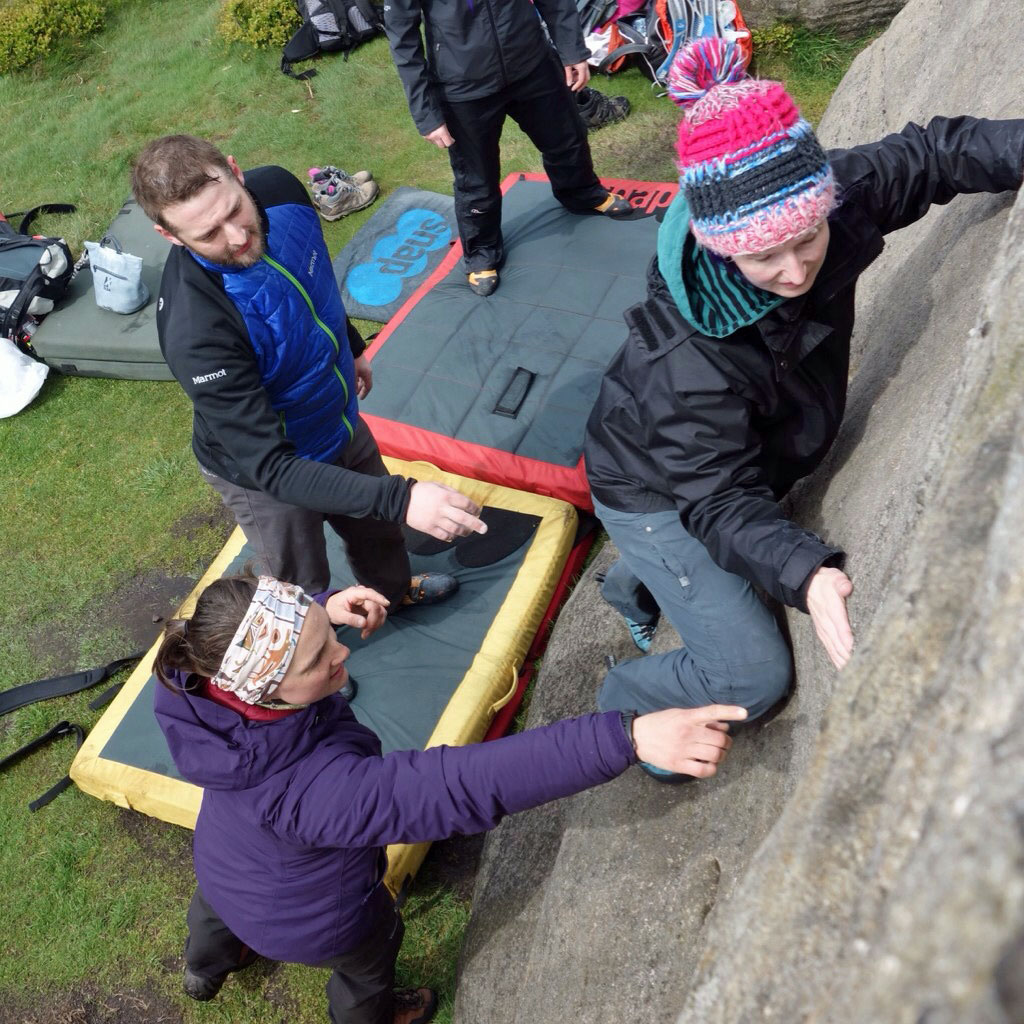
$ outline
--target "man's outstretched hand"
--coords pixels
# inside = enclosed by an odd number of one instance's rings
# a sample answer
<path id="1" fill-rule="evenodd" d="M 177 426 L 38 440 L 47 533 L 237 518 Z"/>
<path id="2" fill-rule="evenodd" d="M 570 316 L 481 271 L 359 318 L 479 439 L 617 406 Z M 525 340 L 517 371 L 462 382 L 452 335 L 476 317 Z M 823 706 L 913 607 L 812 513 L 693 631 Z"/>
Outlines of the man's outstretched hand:
<path id="1" fill-rule="evenodd" d="M 428 481 L 419 481 L 412 486 L 405 522 L 412 528 L 444 541 L 450 541 L 458 537 L 467 536 L 473 532 L 483 534 L 487 532 L 487 526 L 479 517 L 481 507 L 461 493 L 446 485 Z"/>
<path id="2" fill-rule="evenodd" d="M 736 706 L 711 705 L 699 708 L 674 708 L 637 716 L 633 723 L 633 737 L 639 759 L 660 768 L 674 772 L 704 778 L 714 775 L 732 743 L 727 731 L 729 721 L 743 721 L 747 716 L 747 709 Z"/>
<path id="3" fill-rule="evenodd" d="M 853 584 L 844 572 L 836 568 L 821 567 L 813 575 L 807 591 L 807 606 L 818 637 L 836 668 L 841 669 L 849 662 L 853 649 L 853 635 L 845 602 L 852 592 Z"/>

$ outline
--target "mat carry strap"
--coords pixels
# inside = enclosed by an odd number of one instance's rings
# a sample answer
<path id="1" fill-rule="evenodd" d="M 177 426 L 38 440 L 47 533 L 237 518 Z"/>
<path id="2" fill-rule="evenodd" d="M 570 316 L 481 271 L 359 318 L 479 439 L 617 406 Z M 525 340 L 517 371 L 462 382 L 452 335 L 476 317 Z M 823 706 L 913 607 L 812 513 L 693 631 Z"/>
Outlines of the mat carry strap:
<path id="1" fill-rule="evenodd" d="M 140 659 L 145 652 L 140 651 L 129 656 L 115 660 L 104 666 L 20 685 L 0 693 L 0 716 L 33 703 L 55 697 L 69 695 L 97 685 L 132 662 Z M 96 709 L 113 697 L 116 688 L 111 688 L 89 706 Z"/>
<path id="2" fill-rule="evenodd" d="M 0 772 L 53 740 L 65 735 L 74 734 L 76 738 L 76 750 L 81 748 L 85 738 L 84 730 L 80 726 L 63 720 L 41 736 L 20 748 L 0 761 Z M 34 812 L 46 805 L 71 785 L 72 781 L 68 774 L 37 799 L 28 804 L 29 810 Z"/>

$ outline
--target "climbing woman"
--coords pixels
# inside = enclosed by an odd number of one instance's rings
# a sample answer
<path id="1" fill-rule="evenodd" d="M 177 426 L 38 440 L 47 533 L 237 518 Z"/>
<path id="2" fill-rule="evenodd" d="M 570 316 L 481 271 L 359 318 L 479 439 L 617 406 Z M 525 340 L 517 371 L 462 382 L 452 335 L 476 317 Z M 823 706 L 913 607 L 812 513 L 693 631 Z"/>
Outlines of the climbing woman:
<path id="1" fill-rule="evenodd" d="M 718 39 L 702 39 L 685 47 L 669 73 L 669 93 L 683 111 L 676 147 L 682 186 L 661 227 L 645 300 L 625 313 L 630 336 L 609 365 L 588 424 L 584 455 L 596 510 L 620 555 L 604 579 L 602 594 L 625 618 L 637 646 L 646 652 L 662 611 L 681 635 L 683 649 L 619 663 L 607 674 L 599 699 L 600 708 L 647 710 L 722 702 L 745 706 L 753 719 L 784 697 L 792 679 L 791 653 L 760 591 L 809 615 L 831 661 L 841 670 L 852 655 L 853 638 L 846 607 L 853 583 L 842 571 L 843 551 L 787 518 L 778 502 L 795 483 L 818 467 L 837 435 L 845 409 L 856 281 L 883 249 L 883 236 L 923 217 L 933 203 L 946 204 L 958 193 L 1018 190 L 1024 165 L 1024 121 L 934 118 L 925 128 L 914 124 L 873 144 L 826 153 L 781 84 L 747 77 L 737 48 Z"/>

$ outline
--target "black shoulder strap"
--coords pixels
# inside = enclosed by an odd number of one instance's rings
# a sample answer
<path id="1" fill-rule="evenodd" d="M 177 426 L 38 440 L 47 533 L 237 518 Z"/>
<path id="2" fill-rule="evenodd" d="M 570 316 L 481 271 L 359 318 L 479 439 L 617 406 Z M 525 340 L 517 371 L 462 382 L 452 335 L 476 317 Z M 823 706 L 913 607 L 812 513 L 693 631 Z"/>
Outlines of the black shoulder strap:
<path id="1" fill-rule="evenodd" d="M 71 694 L 92 687 L 105 680 L 128 664 L 141 658 L 145 652 L 140 651 L 130 656 L 113 661 L 107 665 L 66 675 L 46 679 L 17 686 L 0 693 L 0 716 L 38 701 Z"/>
<path id="2" fill-rule="evenodd" d="M 311 68 L 296 74 L 292 69 L 293 63 L 309 59 L 317 55 L 320 51 L 315 28 L 310 21 L 304 20 L 302 24 L 284 47 L 281 59 L 281 72 L 287 76 L 300 81 L 309 79 L 316 76 L 316 70 Z"/>
<path id="3" fill-rule="evenodd" d="M 36 216 L 42 213 L 69 213 L 74 212 L 78 209 L 75 205 L 62 203 L 50 203 L 46 204 L 41 204 L 25 212 L 21 216 L 22 218 L 17 229 L 19 233 L 27 235 L 29 226 Z"/>
<path id="4" fill-rule="evenodd" d="M 0 761 L 0 772 L 54 739 L 73 733 L 76 738 L 76 750 L 82 747 L 85 737 L 84 731 L 80 726 L 63 720 L 41 736 L 20 748 Z M 72 784 L 71 776 L 66 776 L 30 804 L 29 809 L 33 812 L 46 805 Z"/>

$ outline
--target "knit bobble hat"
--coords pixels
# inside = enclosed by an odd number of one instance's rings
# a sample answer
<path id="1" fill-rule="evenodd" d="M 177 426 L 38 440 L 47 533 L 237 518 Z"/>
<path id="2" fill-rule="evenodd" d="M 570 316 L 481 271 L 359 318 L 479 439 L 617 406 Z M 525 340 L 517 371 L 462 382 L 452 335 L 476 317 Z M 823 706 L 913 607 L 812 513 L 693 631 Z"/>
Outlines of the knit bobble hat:
<path id="1" fill-rule="evenodd" d="M 681 184 L 691 215 L 691 230 L 702 246 L 720 255 L 730 256 L 762 252 L 793 239 L 825 219 L 835 204 L 835 185 L 830 165 L 813 131 L 781 84 L 747 77 L 744 57 L 737 46 L 714 36 L 696 40 L 682 48 L 669 71 L 668 93 L 684 112 L 676 142 Z"/>

